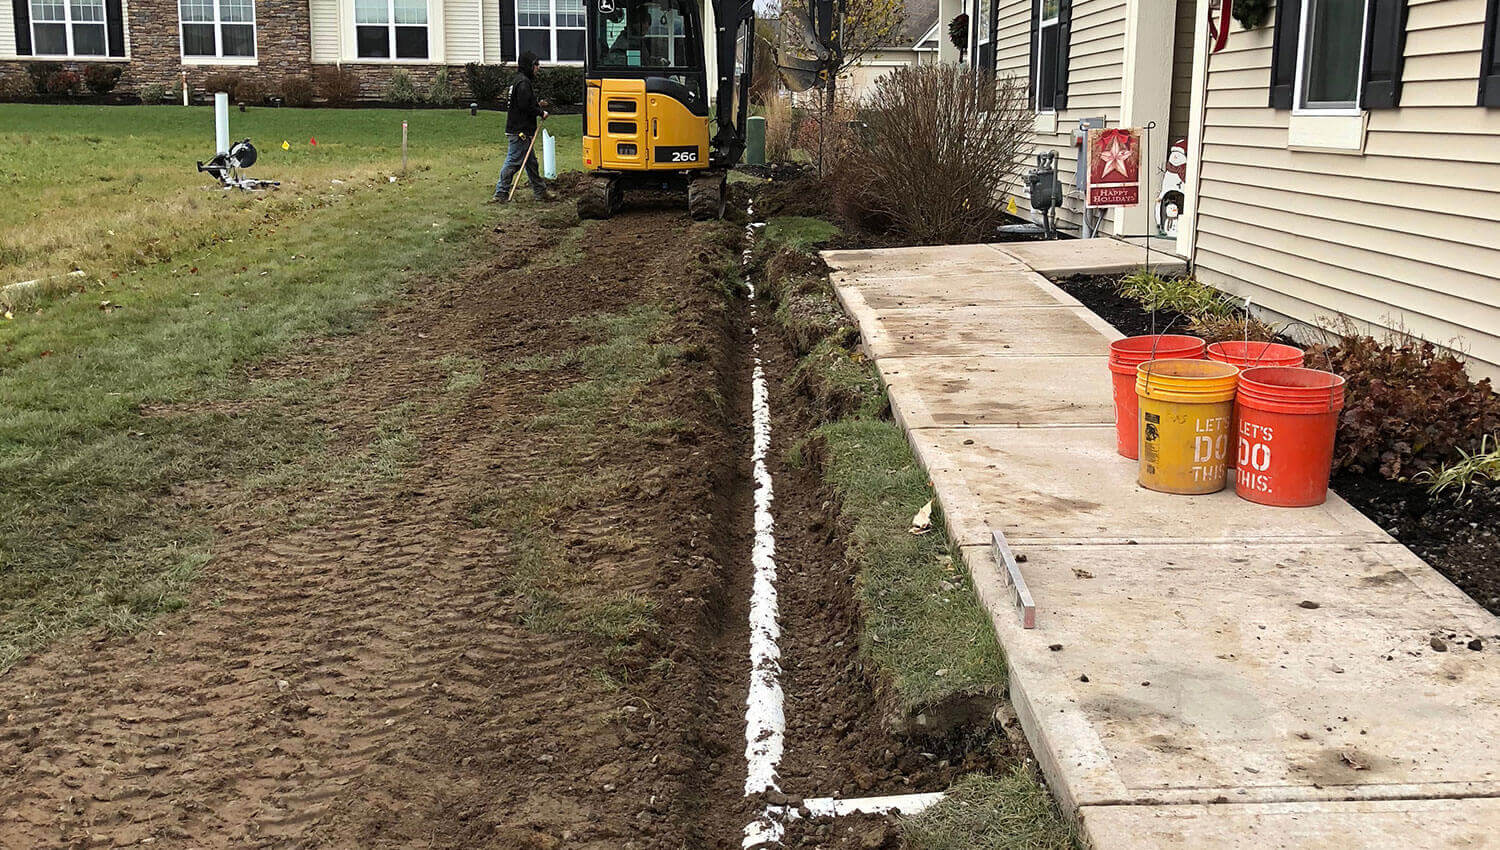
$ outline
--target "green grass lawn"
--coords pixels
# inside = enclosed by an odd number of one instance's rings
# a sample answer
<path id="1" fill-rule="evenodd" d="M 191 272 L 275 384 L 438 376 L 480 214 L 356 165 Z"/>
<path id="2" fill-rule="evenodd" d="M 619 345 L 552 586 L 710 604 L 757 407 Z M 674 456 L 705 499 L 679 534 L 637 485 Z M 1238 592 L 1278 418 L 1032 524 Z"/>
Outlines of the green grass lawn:
<path id="1" fill-rule="evenodd" d="M 401 122 L 409 122 L 409 167 L 446 181 L 477 170 L 492 183 L 504 154 L 503 113 L 485 112 L 471 118 L 466 109 L 424 110 L 253 109 L 231 113 L 231 139 L 252 138 L 261 156 L 250 175 L 283 181 L 282 190 L 261 196 L 221 192 L 194 164 L 211 157 L 215 142 L 211 107 L 125 107 L 0 105 L 0 183 L 8 202 L 0 206 L 0 285 L 81 268 L 96 279 L 209 245 L 254 225 L 336 202 L 400 172 Z M 580 123 L 576 116 L 557 116 L 547 128 L 559 137 L 559 168 L 578 168 Z M 453 201 L 482 196 L 483 180 L 474 180 L 471 195 L 451 197 Z"/>
<path id="2" fill-rule="evenodd" d="M 252 137 L 264 153 L 252 174 L 288 181 L 282 191 L 259 195 L 222 192 L 193 167 L 212 147 L 212 110 L 176 107 L 65 107 L 0 105 L 0 181 L 8 202 L 0 207 L 1 282 L 82 266 L 88 274 L 13 303 L 14 319 L 0 319 L 0 670 L 38 645 L 70 630 L 102 624 L 124 630 L 181 604 L 192 572 L 209 558 L 211 522 L 163 507 L 155 496 L 193 482 L 229 482 L 246 489 L 290 466 L 318 470 L 327 429 L 296 417 L 296 402 L 324 390 L 312 382 L 249 382 L 243 366 L 312 338 L 349 332 L 423 275 L 438 276 L 469 258 L 479 234 L 507 217 L 532 214 L 537 207 L 485 208 L 503 155 L 502 114 L 441 111 L 259 109 L 232 115 L 232 137 Z M 562 168 L 578 162 L 578 120 L 554 119 Z M 394 184 L 386 179 L 400 171 L 400 121 L 411 125 L 411 170 Z M 230 416 L 225 409 L 269 396 L 281 403 L 239 405 L 249 412 Z M 173 416 L 146 416 L 142 410 L 176 405 Z"/>

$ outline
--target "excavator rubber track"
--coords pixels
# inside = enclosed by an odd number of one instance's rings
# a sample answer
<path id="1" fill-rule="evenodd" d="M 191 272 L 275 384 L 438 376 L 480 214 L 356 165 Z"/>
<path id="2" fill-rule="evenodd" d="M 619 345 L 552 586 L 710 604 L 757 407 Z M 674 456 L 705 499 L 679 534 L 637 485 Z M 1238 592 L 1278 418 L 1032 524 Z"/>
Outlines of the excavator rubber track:
<path id="1" fill-rule="evenodd" d="M 578 215 L 584 219 L 609 219 L 619 207 L 621 192 L 614 178 L 600 176 L 590 179 L 585 185 L 577 201 Z"/>

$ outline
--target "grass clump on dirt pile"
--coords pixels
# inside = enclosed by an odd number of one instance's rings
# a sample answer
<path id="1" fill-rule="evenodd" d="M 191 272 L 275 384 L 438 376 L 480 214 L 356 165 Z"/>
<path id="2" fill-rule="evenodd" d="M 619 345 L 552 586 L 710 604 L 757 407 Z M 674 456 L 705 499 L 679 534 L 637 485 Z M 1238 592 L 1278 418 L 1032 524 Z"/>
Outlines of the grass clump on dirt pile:
<path id="1" fill-rule="evenodd" d="M 972 775 L 961 780 L 951 788 L 944 800 L 919 815 L 902 820 L 903 847 L 907 850 L 1074 850 L 1077 844 L 1074 832 L 1062 817 L 1050 795 L 1024 770 L 1018 768 L 1005 777 Z"/>

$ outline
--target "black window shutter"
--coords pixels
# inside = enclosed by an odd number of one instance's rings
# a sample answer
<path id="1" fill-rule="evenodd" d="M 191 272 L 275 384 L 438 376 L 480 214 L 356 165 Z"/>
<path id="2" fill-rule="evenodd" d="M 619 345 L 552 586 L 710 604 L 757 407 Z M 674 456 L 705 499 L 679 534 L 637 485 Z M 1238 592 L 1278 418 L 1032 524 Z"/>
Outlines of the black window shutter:
<path id="1" fill-rule="evenodd" d="M 979 49 L 981 38 L 979 27 L 980 17 L 981 0 L 970 0 L 967 4 L 970 24 L 968 38 L 968 60 L 974 73 L 976 88 L 979 84 Z"/>
<path id="2" fill-rule="evenodd" d="M 107 52 L 110 57 L 125 57 L 124 17 L 122 0 L 105 0 L 106 27 L 108 47 Z"/>
<path id="3" fill-rule="evenodd" d="M 516 23 L 515 4 L 514 0 L 499 0 L 500 6 L 501 48 L 501 56 L 502 62 L 514 62 L 518 58 L 516 46 Z"/>
<path id="4" fill-rule="evenodd" d="M 1053 108 L 1060 112 L 1068 107 L 1068 86 L 1072 0 L 1059 0 L 1059 15 L 1057 35 L 1056 78 L 1056 90 Z"/>
<path id="5" fill-rule="evenodd" d="M 1275 14 L 1270 82 L 1269 106 L 1274 109 L 1287 110 L 1292 109 L 1299 42 L 1301 11 L 1301 0 L 1277 0 Z"/>
<path id="6" fill-rule="evenodd" d="M 1366 60 L 1360 106 L 1365 109 L 1390 109 L 1399 106 L 1401 90 L 1407 17 L 1407 0 L 1370 0 L 1365 38 L 1365 52 Z"/>
<path id="7" fill-rule="evenodd" d="M 1500 107 L 1500 0 L 1489 0 L 1486 19 L 1479 84 L 1478 106 Z"/>
<path id="8" fill-rule="evenodd" d="M 29 0 L 12 0 L 17 55 L 28 56 L 32 54 L 32 47 L 29 14 Z"/>
<path id="9" fill-rule="evenodd" d="M 1039 25 L 1041 10 L 1041 0 L 1033 0 L 1032 5 L 1030 35 L 1030 45 L 1028 75 L 1028 97 L 1030 103 L 1034 109 L 1038 102 L 1037 93 L 1037 83 L 1038 77 L 1037 58 L 1039 35 Z"/>

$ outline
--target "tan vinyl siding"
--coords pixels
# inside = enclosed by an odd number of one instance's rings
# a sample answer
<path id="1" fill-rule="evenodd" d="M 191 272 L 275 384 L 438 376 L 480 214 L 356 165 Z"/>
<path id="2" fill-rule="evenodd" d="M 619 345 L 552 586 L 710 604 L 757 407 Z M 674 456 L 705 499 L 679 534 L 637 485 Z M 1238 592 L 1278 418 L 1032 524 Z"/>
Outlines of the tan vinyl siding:
<path id="1" fill-rule="evenodd" d="M 1363 152 L 1326 152 L 1288 148 L 1289 112 L 1267 108 L 1272 28 L 1247 32 L 1234 28 L 1225 51 L 1210 57 L 1195 249 L 1196 270 L 1202 279 L 1310 326 L 1336 323 L 1345 316 L 1371 329 L 1405 331 L 1468 353 L 1475 374 L 1500 378 L 1500 111 L 1475 107 L 1485 0 L 1411 0 L 1401 108 L 1369 112 Z"/>
<path id="2" fill-rule="evenodd" d="M 1020 212 L 1025 216 L 1029 203 L 1023 175 L 1035 164 L 1035 154 L 1050 149 L 1058 152 L 1059 175 L 1067 196 L 1058 220 L 1070 226 L 1065 232 L 1075 235 L 1082 220 L 1083 201 L 1074 187 L 1078 150 L 1071 140 L 1079 118 L 1105 116 L 1110 126 L 1118 126 L 1121 111 L 1126 3 L 1122 0 L 1075 0 L 1072 12 L 1069 58 L 1068 109 L 1058 112 L 1056 133 L 1035 133 L 1031 151 L 1023 162 L 1021 171 L 1003 190 L 1015 197 Z M 1011 0 L 1001 5 L 997 33 L 997 78 L 1012 75 L 1025 87 L 1030 69 L 1030 0 Z M 1106 214 L 1101 229 L 1112 223 L 1112 212 Z"/>
<path id="3" fill-rule="evenodd" d="M 484 58 L 482 0 L 443 0 L 444 59 L 448 64 L 459 65 L 470 62 L 483 62 Z"/>
<path id="4" fill-rule="evenodd" d="M 498 0 L 483 0 L 482 9 L 483 43 L 484 63 L 497 64 L 502 63 L 502 33 Z"/>
<path id="5" fill-rule="evenodd" d="M 335 63 L 340 61 L 339 0 L 309 0 L 311 61 L 315 63 Z"/>
<path id="6" fill-rule="evenodd" d="M 1177 0 L 1173 55 L 1172 86 L 1167 141 L 1187 138 L 1189 127 L 1193 76 L 1192 72 L 1194 43 L 1197 32 L 1197 0 Z"/>
<path id="7" fill-rule="evenodd" d="M 14 58 L 16 54 L 16 49 L 13 12 L 12 5 L 8 3 L 0 3 L 0 58 Z"/>

